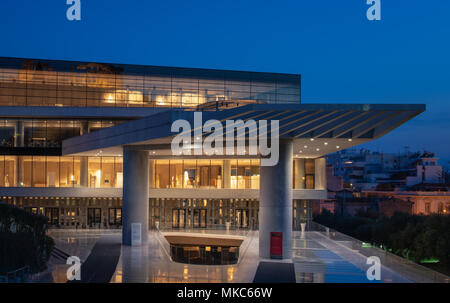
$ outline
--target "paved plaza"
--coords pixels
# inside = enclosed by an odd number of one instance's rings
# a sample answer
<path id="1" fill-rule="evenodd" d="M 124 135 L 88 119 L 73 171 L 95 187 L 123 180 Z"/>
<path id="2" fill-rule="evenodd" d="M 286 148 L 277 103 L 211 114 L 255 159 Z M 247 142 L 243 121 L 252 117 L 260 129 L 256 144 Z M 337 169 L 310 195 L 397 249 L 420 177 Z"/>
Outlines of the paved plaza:
<path id="1" fill-rule="evenodd" d="M 148 244 L 141 246 L 120 246 L 121 236 L 120 230 L 51 230 L 50 235 L 55 239 L 56 247 L 70 255 L 80 257 L 82 264 L 104 264 L 100 266 L 82 266 L 82 270 L 90 270 L 82 276 L 99 277 L 107 280 L 98 282 L 125 283 L 182 283 L 187 282 L 210 283 L 228 282 L 241 283 L 253 282 L 260 262 L 266 265 L 264 269 L 277 267 L 267 266 L 267 262 L 275 262 L 292 263 L 295 270 L 295 282 L 300 283 L 393 283 L 400 282 L 405 283 L 413 281 L 385 266 L 381 266 L 381 281 L 369 281 L 366 276 L 366 271 L 371 266 L 366 264 L 367 258 L 355 249 L 351 249 L 342 241 L 333 240 L 322 233 L 316 232 L 293 232 L 293 259 L 278 261 L 258 258 L 258 231 L 192 230 L 183 231 L 188 236 L 193 233 L 201 233 L 205 235 L 236 236 L 245 237 L 240 249 L 240 255 L 238 263 L 233 265 L 199 265 L 178 263 L 171 260 L 167 243 L 163 243 L 164 239 L 162 233 L 155 231 L 150 231 Z M 52 257 L 47 271 L 32 278 L 36 282 L 48 282 L 63 283 L 67 282 L 66 273 L 68 266 L 62 260 Z M 108 250 L 118 246 L 115 257 L 113 252 L 108 254 Z M 109 273 L 95 273 L 106 269 Z M 166 235 L 172 231 L 163 231 Z M 104 255 L 106 260 L 101 261 Z M 179 230 L 173 232 L 179 234 Z"/>

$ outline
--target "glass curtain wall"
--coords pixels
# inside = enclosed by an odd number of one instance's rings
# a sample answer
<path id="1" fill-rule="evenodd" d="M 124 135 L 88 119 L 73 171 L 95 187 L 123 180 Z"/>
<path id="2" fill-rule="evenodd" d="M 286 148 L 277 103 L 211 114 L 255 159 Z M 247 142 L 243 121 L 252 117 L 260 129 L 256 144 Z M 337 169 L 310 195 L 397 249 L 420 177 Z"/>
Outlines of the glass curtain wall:
<path id="1" fill-rule="evenodd" d="M 188 69 L 177 69 L 90 63 L 40 61 L 26 60 L 15 62 L 20 59 L 1 59 L 0 67 L 0 106 L 71 106 L 86 107 L 90 106 L 115 107 L 195 107 L 199 105 L 219 102 L 230 105 L 241 103 L 300 103 L 300 77 L 296 75 L 286 75 Z M 2 66 L 15 64 L 17 68 L 7 68 Z"/>

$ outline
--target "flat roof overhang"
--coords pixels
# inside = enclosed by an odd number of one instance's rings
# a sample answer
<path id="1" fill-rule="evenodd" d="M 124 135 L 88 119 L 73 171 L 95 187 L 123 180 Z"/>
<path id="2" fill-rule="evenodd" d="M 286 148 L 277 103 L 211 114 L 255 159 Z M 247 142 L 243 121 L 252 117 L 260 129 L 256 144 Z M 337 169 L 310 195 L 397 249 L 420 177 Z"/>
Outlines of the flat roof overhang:
<path id="1" fill-rule="evenodd" d="M 203 111 L 203 123 L 212 118 L 221 121 L 241 119 L 245 121 L 252 119 L 257 122 L 261 120 L 279 120 L 279 139 L 294 139 L 294 156 L 305 158 L 316 158 L 334 152 L 374 140 L 386 134 L 426 110 L 426 106 L 422 104 L 277 104 L 251 104 L 245 106 L 218 111 Z M 150 156 L 157 158 L 178 157 L 172 154 L 170 143 L 177 133 L 171 133 L 171 124 L 178 119 L 184 119 L 194 125 L 194 112 L 176 109 L 172 109 L 156 113 L 144 118 L 101 130 L 85 135 L 63 140 L 62 155 L 93 156 L 123 156 L 123 146 L 127 146 L 137 149 L 149 151 Z M 217 158 L 244 158 L 247 156 L 218 156 L 205 154 L 200 157 Z M 183 158 L 196 157 L 182 155 Z M 203 133 L 203 138 L 208 134 Z"/>

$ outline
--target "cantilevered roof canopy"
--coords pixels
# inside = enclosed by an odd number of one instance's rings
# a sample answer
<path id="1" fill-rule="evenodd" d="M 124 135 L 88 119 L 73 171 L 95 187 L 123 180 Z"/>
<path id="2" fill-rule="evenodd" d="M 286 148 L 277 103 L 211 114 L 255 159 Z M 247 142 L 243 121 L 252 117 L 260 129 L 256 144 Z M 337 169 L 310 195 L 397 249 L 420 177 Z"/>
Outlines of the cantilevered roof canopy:
<path id="1" fill-rule="evenodd" d="M 252 119 L 257 122 L 261 120 L 279 120 L 279 138 L 289 138 L 294 140 L 294 155 L 301 157 L 309 157 L 313 158 L 367 142 L 382 136 L 424 111 L 426 106 L 419 104 L 407 105 L 361 104 L 253 104 L 235 108 L 218 111 L 203 111 L 203 123 L 213 118 L 220 121 L 241 119 L 245 121 Z M 122 155 L 123 146 L 131 145 L 135 148 L 149 151 L 151 156 L 159 157 L 176 156 L 172 154 L 170 145 L 172 138 L 177 134 L 171 132 L 171 124 L 178 119 L 184 119 L 194 125 L 194 112 L 172 109 L 149 116 L 144 118 L 63 141 L 62 155 L 118 156 Z"/>

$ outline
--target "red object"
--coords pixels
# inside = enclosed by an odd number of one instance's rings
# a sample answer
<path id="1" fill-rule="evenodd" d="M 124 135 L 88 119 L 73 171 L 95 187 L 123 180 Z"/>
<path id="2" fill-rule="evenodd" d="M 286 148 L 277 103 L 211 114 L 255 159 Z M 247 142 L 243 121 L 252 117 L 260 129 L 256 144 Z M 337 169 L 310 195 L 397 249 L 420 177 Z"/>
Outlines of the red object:
<path id="1" fill-rule="evenodd" d="M 282 258 L 283 238 L 283 233 L 281 232 L 271 232 L 270 235 L 270 254 L 271 258 Z"/>

